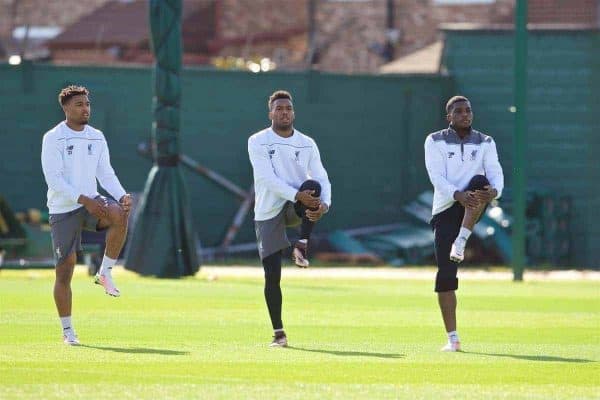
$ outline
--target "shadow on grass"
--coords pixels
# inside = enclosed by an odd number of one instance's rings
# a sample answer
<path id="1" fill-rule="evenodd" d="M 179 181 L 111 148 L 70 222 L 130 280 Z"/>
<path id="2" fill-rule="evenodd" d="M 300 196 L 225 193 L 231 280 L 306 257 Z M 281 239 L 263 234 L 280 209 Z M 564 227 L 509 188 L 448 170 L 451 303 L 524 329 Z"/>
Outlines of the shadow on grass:
<path id="1" fill-rule="evenodd" d="M 173 355 L 186 355 L 190 353 L 186 351 L 179 351 L 163 349 L 143 348 L 128 348 L 110 347 L 98 346 L 84 345 L 80 345 L 80 347 L 96 349 L 117 352 L 121 353 L 140 354 L 150 354 Z"/>
<path id="2" fill-rule="evenodd" d="M 495 353 L 491 353 L 473 352 L 461 351 L 466 354 L 482 355 L 500 357 L 504 357 L 531 361 L 554 362 L 584 363 L 598 362 L 594 360 L 574 358 L 567 358 L 555 356 L 533 355 L 504 354 Z"/>
<path id="3" fill-rule="evenodd" d="M 352 356 L 363 357 L 386 358 L 404 358 L 405 354 L 387 353 L 363 352 L 359 351 L 341 351 L 333 350 L 315 349 L 305 348 L 293 346 L 287 346 L 288 349 L 310 352 L 328 354 L 339 356 Z"/>

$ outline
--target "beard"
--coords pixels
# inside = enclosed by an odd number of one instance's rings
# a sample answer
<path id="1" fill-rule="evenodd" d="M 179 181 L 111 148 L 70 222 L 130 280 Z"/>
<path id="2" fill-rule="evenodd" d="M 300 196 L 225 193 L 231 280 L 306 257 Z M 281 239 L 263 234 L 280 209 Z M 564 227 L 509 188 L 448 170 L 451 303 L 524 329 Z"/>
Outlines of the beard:
<path id="1" fill-rule="evenodd" d="M 274 124 L 274 126 L 276 129 L 285 130 L 292 128 L 293 124 L 293 121 L 291 120 L 288 122 L 279 122 Z"/>

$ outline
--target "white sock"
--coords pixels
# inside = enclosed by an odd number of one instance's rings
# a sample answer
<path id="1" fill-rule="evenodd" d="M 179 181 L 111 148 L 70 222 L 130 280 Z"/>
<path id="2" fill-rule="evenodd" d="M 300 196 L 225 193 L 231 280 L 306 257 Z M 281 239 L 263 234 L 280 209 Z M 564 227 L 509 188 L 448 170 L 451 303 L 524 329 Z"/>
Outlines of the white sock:
<path id="1" fill-rule="evenodd" d="M 447 333 L 449 342 L 454 343 L 459 342 L 459 337 L 457 331 L 452 331 Z"/>
<path id="2" fill-rule="evenodd" d="M 466 242 L 468 240 L 472 232 L 468 229 L 464 227 L 461 227 L 458 236 L 459 238 L 463 238 Z"/>
<path id="3" fill-rule="evenodd" d="M 60 317 L 61 324 L 64 332 L 68 330 L 73 330 L 72 325 L 71 316 L 66 316 L 68 317 Z"/>
<path id="4" fill-rule="evenodd" d="M 101 266 L 99 272 L 100 275 L 111 275 L 111 270 L 114 265 L 115 265 L 116 261 L 116 259 L 112 259 L 110 258 L 105 254 L 103 258 Z"/>

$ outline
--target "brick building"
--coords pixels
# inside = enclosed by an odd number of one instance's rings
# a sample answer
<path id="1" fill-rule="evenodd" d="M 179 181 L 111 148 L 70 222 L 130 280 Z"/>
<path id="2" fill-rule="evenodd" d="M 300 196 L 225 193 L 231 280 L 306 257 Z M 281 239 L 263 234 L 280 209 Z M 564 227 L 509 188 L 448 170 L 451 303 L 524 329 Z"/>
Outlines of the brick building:
<path id="1" fill-rule="evenodd" d="M 389 60 L 387 17 L 389 8 L 387 0 L 315 0 L 314 29 L 314 50 L 310 44 L 309 0 L 184 0 L 183 26 L 184 64 L 191 65 L 214 63 L 216 59 L 228 57 L 246 60 L 268 58 L 276 62 L 279 69 L 303 69 L 308 67 L 310 56 L 320 70 L 347 73 L 374 73 Z M 8 39 L 15 27 L 28 24 L 35 26 L 60 26 L 64 33 L 47 43 L 54 62 L 131 63 L 148 63 L 152 60 L 148 39 L 147 0 L 65 0 L 57 1 L 35 0 L 0 0 L 0 40 L 8 47 L 18 48 Z M 442 38 L 438 26 L 444 23 L 510 24 L 513 19 L 514 0 L 499 0 L 470 4 L 449 0 L 393 0 L 395 38 L 393 58 L 401 57 L 433 44 Z M 529 0 L 529 21 L 538 24 L 567 24 L 579 26 L 599 26 L 600 0 Z"/>

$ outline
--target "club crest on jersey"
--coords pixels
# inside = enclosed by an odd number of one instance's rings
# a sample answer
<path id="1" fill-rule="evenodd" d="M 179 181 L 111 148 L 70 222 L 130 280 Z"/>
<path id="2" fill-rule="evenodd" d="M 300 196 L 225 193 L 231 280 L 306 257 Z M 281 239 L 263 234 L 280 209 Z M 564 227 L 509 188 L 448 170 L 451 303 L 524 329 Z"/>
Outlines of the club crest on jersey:
<path id="1" fill-rule="evenodd" d="M 68 155 L 72 155 L 73 150 L 74 146 L 72 145 L 68 145 L 70 146 L 67 146 L 66 150 L 67 148 L 67 151 Z"/>
<path id="2" fill-rule="evenodd" d="M 301 151 L 295 151 L 295 160 L 298 164 L 300 161 L 299 156 L 300 152 Z"/>
<path id="3" fill-rule="evenodd" d="M 471 153 L 470 159 L 472 160 L 472 161 L 476 159 L 477 151 L 478 150 L 473 150 Z"/>
<path id="4" fill-rule="evenodd" d="M 452 159 L 455 154 L 454 152 L 448 152 L 448 159 Z"/>
<path id="5" fill-rule="evenodd" d="M 269 150 L 268 152 L 270 160 L 271 158 L 272 160 L 274 153 L 275 155 L 275 150 L 273 149 L 274 150 Z"/>
<path id="6" fill-rule="evenodd" d="M 92 145 L 90 142 L 90 145 L 89 143 L 87 147 L 88 151 L 88 155 L 92 155 L 93 154 L 92 149 Z"/>

